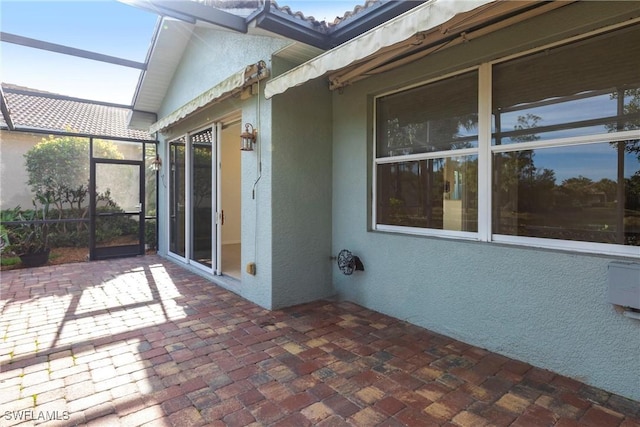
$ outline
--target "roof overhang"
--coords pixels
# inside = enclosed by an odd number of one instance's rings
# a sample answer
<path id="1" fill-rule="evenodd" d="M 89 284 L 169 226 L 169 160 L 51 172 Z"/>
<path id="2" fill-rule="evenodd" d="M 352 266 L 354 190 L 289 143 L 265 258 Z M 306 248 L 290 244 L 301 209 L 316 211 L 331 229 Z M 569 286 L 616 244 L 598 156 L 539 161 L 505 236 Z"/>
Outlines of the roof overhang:
<path id="1" fill-rule="evenodd" d="M 159 21 L 147 59 L 147 69 L 140 76 L 133 100 L 133 109 L 142 112 L 157 112 L 160 108 L 166 91 L 181 60 L 182 55 L 188 44 L 195 26 L 194 24 L 173 18 L 164 17 Z"/>
<path id="2" fill-rule="evenodd" d="M 275 33 L 299 42 L 325 50 L 335 47 L 365 32 L 398 15 L 416 7 L 425 0 L 419 0 L 403 1 L 385 0 L 374 4 L 343 20 L 336 25 L 326 28 L 319 22 L 300 19 L 273 6 L 270 1 L 266 1 L 261 9 L 249 17 L 247 21 L 254 21 L 256 27 Z"/>
<path id="3" fill-rule="evenodd" d="M 264 60 L 257 63 L 250 65 L 239 71 L 233 74 L 226 79 L 196 97 L 181 107 L 156 122 L 149 128 L 149 132 L 153 133 L 164 130 L 176 124 L 190 115 L 204 108 L 234 96 L 255 83 L 269 76 L 269 71 Z"/>
<path id="4" fill-rule="evenodd" d="M 337 47 L 270 80 L 265 87 L 265 97 L 270 98 L 319 77 L 329 76 L 329 89 L 337 89 L 372 75 L 378 74 L 411 62 L 435 52 L 506 27 L 557 8 L 570 4 L 573 1 L 563 1 L 541 2 L 537 1 L 445 0 L 431 0 Z"/>
<path id="5" fill-rule="evenodd" d="M 270 1 L 266 1 L 262 9 L 256 14 L 249 17 L 249 19 L 254 20 L 256 27 L 260 28 L 273 33 L 325 50 L 329 48 L 329 35 L 318 30 L 318 26 L 311 22 L 298 19 L 293 16 L 283 12 L 272 6 Z"/>

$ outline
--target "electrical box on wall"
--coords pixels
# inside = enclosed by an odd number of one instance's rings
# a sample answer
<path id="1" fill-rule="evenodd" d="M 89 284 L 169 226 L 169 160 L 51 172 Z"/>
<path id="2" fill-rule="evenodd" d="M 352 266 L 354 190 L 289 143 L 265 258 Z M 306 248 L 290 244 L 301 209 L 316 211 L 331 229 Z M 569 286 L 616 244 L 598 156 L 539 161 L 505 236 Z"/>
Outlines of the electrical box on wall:
<path id="1" fill-rule="evenodd" d="M 627 263 L 623 262 L 611 262 L 608 267 L 608 280 L 609 284 L 608 293 L 608 299 L 611 304 L 619 305 L 624 307 L 628 307 L 640 310 L 640 264 L 631 262 Z"/>

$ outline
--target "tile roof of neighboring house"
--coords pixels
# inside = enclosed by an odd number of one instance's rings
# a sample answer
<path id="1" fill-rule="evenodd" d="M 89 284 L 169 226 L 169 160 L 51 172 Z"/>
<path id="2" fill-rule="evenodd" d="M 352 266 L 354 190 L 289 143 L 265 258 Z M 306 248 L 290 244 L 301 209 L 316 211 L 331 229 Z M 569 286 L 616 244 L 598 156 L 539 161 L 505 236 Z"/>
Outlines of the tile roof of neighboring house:
<path id="1" fill-rule="evenodd" d="M 144 140 L 155 140 L 146 131 L 127 129 L 128 117 L 131 111 L 128 107 L 119 105 L 74 98 L 43 91 L 2 83 L 2 88 L 11 119 L 17 130 L 32 130 L 68 132 L 104 137 Z M 4 129 L 8 127 L 3 117 L 0 115 L 0 127 Z"/>

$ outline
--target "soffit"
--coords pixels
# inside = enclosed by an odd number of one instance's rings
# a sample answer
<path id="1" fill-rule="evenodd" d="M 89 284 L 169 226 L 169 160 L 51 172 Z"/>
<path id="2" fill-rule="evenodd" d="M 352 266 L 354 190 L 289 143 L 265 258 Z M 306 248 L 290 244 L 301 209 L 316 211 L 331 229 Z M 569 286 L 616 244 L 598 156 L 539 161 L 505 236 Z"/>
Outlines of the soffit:
<path id="1" fill-rule="evenodd" d="M 150 52 L 147 69 L 142 75 L 139 84 L 133 107 L 136 111 L 154 112 L 159 110 L 167 90 L 193 32 L 195 25 L 184 21 L 165 17 L 161 22 L 156 38 Z"/>
<path id="2" fill-rule="evenodd" d="M 337 89 L 373 75 L 378 74 L 414 61 L 435 52 L 467 41 L 571 3 L 572 1 L 539 2 L 535 1 L 491 1 L 475 0 L 462 2 L 451 0 L 432 0 L 371 30 L 366 33 L 307 62 L 271 80 L 265 87 L 265 95 L 269 98 L 308 81 L 319 77 L 328 76 L 330 89 Z"/>
<path id="3" fill-rule="evenodd" d="M 311 46 L 295 42 L 274 53 L 274 55 L 287 61 L 293 64 L 298 65 L 308 61 L 316 57 L 324 52 L 324 50 Z"/>
<path id="4" fill-rule="evenodd" d="M 277 51 L 272 54 L 296 65 L 302 64 L 326 51 L 326 50 L 297 41 L 279 34 L 277 34 L 259 27 L 255 25 L 255 22 L 249 23 L 248 34 L 254 36 L 276 38 L 288 41 L 289 44 Z"/>

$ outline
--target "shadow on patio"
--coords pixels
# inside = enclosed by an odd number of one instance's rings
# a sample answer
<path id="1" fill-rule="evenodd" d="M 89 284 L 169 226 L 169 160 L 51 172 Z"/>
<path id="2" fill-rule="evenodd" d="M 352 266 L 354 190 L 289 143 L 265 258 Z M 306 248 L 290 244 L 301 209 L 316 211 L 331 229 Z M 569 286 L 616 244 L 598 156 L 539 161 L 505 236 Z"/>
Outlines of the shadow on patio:
<path id="1" fill-rule="evenodd" d="M 558 425 L 631 426 L 640 424 L 640 404 L 538 368 L 430 332 L 426 330 L 347 302 L 322 301 L 277 311 L 267 311 L 157 256 L 141 257 L 2 272 L 0 372 L 1 425 L 33 424 L 129 426 L 268 425 L 295 426 L 451 425 L 470 426 L 497 425 Z"/>

